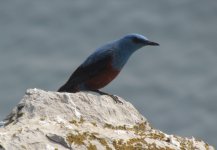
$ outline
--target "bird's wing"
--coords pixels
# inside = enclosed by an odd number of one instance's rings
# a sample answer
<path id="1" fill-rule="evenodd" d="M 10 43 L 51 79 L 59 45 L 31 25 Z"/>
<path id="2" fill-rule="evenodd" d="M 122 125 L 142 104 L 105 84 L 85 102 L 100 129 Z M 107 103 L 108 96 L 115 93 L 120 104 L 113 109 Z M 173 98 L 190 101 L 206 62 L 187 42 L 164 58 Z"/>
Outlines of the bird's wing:
<path id="1" fill-rule="evenodd" d="M 103 51 L 94 53 L 88 57 L 84 63 L 78 67 L 70 77 L 66 84 L 70 84 L 77 85 L 88 80 L 89 79 L 101 73 L 107 69 L 108 63 L 111 63 L 113 55 L 113 50 L 105 50 L 107 51 Z"/>

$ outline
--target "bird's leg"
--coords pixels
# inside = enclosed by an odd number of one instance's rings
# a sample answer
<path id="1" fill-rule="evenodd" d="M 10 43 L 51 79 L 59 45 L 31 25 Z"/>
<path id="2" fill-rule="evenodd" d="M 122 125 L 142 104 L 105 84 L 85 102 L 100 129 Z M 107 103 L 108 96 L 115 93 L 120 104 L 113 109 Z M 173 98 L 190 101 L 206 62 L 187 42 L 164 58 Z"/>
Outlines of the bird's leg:
<path id="1" fill-rule="evenodd" d="M 101 95 L 106 95 L 111 97 L 116 103 L 120 103 L 123 104 L 123 102 L 119 100 L 117 96 L 104 92 L 103 92 L 99 90 L 92 90 L 92 91 L 100 94 Z"/>

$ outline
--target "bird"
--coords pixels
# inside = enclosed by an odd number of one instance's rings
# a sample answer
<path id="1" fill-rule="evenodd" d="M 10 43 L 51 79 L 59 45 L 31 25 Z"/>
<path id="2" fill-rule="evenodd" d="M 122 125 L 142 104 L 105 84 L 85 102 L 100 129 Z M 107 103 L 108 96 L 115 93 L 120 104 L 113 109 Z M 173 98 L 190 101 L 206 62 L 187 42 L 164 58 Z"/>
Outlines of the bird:
<path id="1" fill-rule="evenodd" d="M 145 46 L 159 46 L 159 44 L 155 42 L 149 40 L 144 36 L 140 34 L 132 33 L 134 34 L 129 34 L 122 37 L 114 41 L 108 43 L 96 49 L 72 74 L 66 83 L 58 89 L 58 92 L 62 92 L 75 93 L 81 91 L 90 91 L 99 93 L 101 95 L 107 95 L 111 97 L 116 103 L 122 103 L 118 98 L 118 97 L 108 93 L 99 90 L 109 84 L 112 80 L 116 78 L 132 54 L 139 49 Z"/>

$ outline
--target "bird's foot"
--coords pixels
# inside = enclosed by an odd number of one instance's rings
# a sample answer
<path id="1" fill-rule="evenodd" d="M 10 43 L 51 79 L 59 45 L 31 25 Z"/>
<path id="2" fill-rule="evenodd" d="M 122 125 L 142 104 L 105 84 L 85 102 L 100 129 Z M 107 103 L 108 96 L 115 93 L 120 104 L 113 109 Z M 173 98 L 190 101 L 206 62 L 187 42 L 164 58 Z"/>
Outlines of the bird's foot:
<path id="1" fill-rule="evenodd" d="M 124 103 L 120 100 L 119 99 L 117 96 L 104 92 L 97 90 L 93 90 L 93 92 L 99 93 L 101 95 L 106 95 L 112 98 L 115 102 L 115 103 L 119 103 L 122 104 Z"/>
<path id="2" fill-rule="evenodd" d="M 120 100 L 119 99 L 117 96 L 113 95 L 107 95 L 109 96 L 116 102 L 114 103 L 119 103 L 123 104 L 124 103 Z"/>

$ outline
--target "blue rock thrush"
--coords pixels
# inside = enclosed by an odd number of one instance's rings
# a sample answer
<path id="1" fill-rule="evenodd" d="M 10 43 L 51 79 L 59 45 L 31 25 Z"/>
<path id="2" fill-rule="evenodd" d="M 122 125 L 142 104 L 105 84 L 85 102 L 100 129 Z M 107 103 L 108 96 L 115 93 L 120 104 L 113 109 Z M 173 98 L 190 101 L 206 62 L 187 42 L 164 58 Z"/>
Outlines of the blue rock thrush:
<path id="1" fill-rule="evenodd" d="M 86 59 L 74 72 L 70 77 L 68 81 L 57 91 L 60 92 L 67 92 L 74 93 L 80 91 L 93 91 L 98 93 L 102 95 L 107 95 L 113 98 L 117 102 L 122 102 L 115 96 L 98 90 L 104 87 L 112 81 L 119 73 L 129 58 L 135 51 L 144 46 L 150 45 L 151 46 L 158 46 L 159 44 L 148 40 L 147 38 L 141 35 L 137 34 L 130 34 L 125 36 L 118 40 L 109 43 L 99 48 Z"/>

